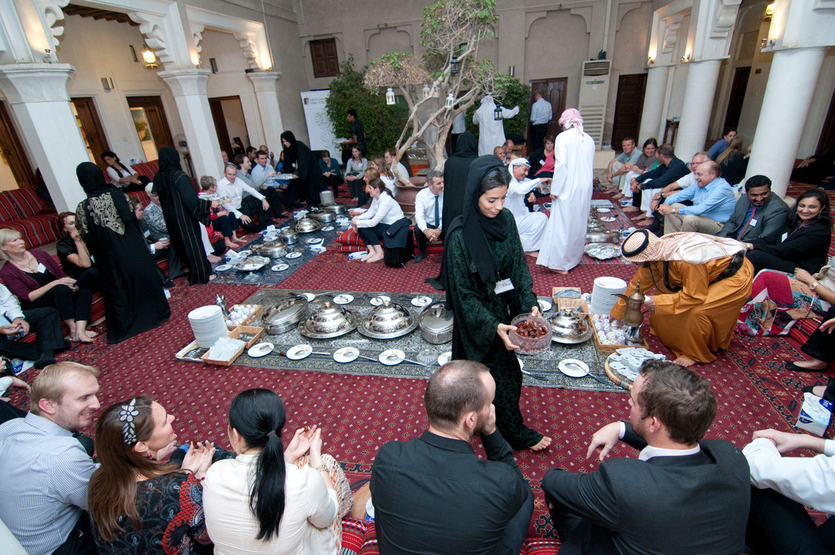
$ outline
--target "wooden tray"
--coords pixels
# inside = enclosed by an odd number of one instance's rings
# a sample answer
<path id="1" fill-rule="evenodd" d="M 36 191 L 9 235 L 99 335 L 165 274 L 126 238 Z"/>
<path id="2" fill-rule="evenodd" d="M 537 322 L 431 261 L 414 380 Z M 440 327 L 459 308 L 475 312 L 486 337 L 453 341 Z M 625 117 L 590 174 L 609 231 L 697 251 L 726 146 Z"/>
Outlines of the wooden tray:
<path id="1" fill-rule="evenodd" d="M 253 334 L 253 338 L 246 342 L 245 348 L 248 349 L 255 344 L 262 335 L 264 331 L 264 327 L 249 326 L 241 325 L 233 328 L 227 336 L 234 339 L 238 339 L 241 333 Z"/>
<path id="2" fill-rule="evenodd" d="M 642 347 L 649 350 L 649 347 L 645 337 L 642 339 L 642 343 L 639 345 L 607 344 L 602 343 L 598 335 L 596 328 L 592 325 L 591 328 L 593 332 L 593 338 L 598 352 L 608 355 L 613 353 L 622 348 L 630 347 L 634 347 L 638 348 Z"/>
<path id="3" fill-rule="evenodd" d="M 214 360 L 209 358 L 209 351 L 200 358 L 205 362 L 209 364 L 223 366 L 230 366 L 244 351 L 246 347 L 245 345 L 242 345 L 229 360 Z"/>
<path id="4" fill-rule="evenodd" d="M 186 356 L 186 354 L 197 349 L 204 350 L 198 344 L 196 340 L 194 340 L 175 354 L 175 359 L 183 361 L 194 362 L 200 362 L 203 360 L 200 358 Z M 204 355 L 208 350 L 207 349 L 203 351 Z"/>
<path id="5" fill-rule="evenodd" d="M 248 316 L 244 321 L 239 324 L 239 326 L 247 326 L 258 318 L 263 312 L 263 305 L 256 305 L 255 311 Z"/>
<path id="6" fill-rule="evenodd" d="M 574 308 L 578 306 L 583 307 L 583 312 L 589 314 L 588 306 L 586 302 L 582 297 L 578 298 L 568 298 L 558 297 L 554 296 L 560 291 L 569 290 L 576 290 L 582 294 L 580 287 L 552 287 L 552 299 L 555 307 L 559 310 L 567 308 Z"/>
<path id="7" fill-rule="evenodd" d="M 622 375 L 618 372 L 614 370 L 610 367 L 608 357 L 607 358 L 604 363 L 604 368 L 607 375 L 615 384 L 619 386 L 628 391 L 632 389 L 632 380 Z"/>

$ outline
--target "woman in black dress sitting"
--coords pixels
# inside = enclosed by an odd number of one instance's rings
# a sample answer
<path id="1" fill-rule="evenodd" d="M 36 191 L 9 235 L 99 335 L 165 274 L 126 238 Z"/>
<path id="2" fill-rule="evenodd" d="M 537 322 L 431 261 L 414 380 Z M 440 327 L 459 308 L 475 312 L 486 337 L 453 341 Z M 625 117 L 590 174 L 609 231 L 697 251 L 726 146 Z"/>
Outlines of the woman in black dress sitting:
<path id="1" fill-rule="evenodd" d="M 131 192 L 144 190 L 145 186 L 152 181 L 147 177 L 139 174 L 129 165 L 122 163 L 117 155 L 112 151 L 104 151 L 101 155 L 102 160 L 108 165 L 107 174 L 114 184 L 125 192 Z"/>
<path id="2" fill-rule="evenodd" d="M 795 268 L 799 267 L 811 273 L 817 273 L 825 264 L 830 245 L 833 223 L 828 195 L 822 190 L 815 188 L 803 192 L 798 198 L 794 209 L 789 216 L 786 232 L 779 243 L 771 245 L 764 240 L 755 240 L 748 244 L 749 249 L 745 256 L 753 263 L 756 272 L 765 269 L 779 270 L 788 273 L 794 273 Z"/>
<path id="3" fill-rule="evenodd" d="M 92 258 L 82 236 L 75 226 L 76 215 L 72 212 L 64 212 L 59 215 L 61 226 L 60 238 L 56 245 L 57 254 L 62 268 L 67 275 L 77 281 L 78 286 L 87 288 L 95 292 L 101 290 L 99 270 L 94 267 Z"/>

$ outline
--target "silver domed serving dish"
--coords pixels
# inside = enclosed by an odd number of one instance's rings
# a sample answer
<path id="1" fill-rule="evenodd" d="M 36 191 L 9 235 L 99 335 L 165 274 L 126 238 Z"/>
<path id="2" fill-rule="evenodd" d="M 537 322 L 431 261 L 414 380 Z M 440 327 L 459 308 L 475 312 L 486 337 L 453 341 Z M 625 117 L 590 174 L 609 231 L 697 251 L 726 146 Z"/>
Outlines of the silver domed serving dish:
<path id="1" fill-rule="evenodd" d="M 381 305 L 374 308 L 360 323 L 358 330 L 361 334 L 374 339 L 391 339 L 403 336 L 414 330 L 418 325 L 417 321 L 408 310 L 399 304 L 388 301 L 384 301 Z"/>
<path id="2" fill-rule="evenodd" d="M 309 233 L 317 231 L 322 228 L 322 224 L 313 219 L 309 217 L 306 217 L 299 220 L 294 226 L 295 230 L 299 233 Z"/>
<path id="3" fill-rule="evenodd" d="M 347 207 L 343 204 L 334 203 L 336 204 L 322 205 L 323 209 L 336 215 L 347 214 Z"/>
<path id="4" fill-rule="evenodd" d="M 361 319 L 360 313 L 353 309 L 337 305 L 330 301 L 324 301 L 321 306 L 299 323 L 298 328 L 299 333 L 307 338 L 320 339 L 335 338 L 346 334 L 356 329 Z"/>
<path id="5" fill-rule="evenodd" d="M 576 344 L 584 342 L 591 338 L 592 330 L 584 316 L 576 311 L 563 309 L 557 312 L 548 319 L 552 332 L 552 341 L 564 344 Z"/>
<path id="6" fill-rule="evenodd" d="M 323 224 L 332 223 L 336 220 L 336 216 L 333 212 L 322 210 L 314 212 L 311 215 L 312 218 Z"/>
<path id="7" fill-rule="evenodd" d="M 279 258 L 285 256 L 288 252 L 286 247 L 281 241 L 267 241 L 259 245 L 252 247 L 252 250 L 261 256 L 272 258 Z"/>
<path id="8" fill-rule="evenodd" d="M 298 243 L 299 239 L 298 232 L 291 228 L 287 228 L 280 232 L 279 237 L 284 244 L 289 246 Z"/>
<path id="9" fill-rule="evenodd" d="M 429 305 L 423 310 L 418 318 L 419 325 L 423 339 L 432 344 L 441 344 L 446 343 L 452 340 L 453 318 L 451 311 L 446 310 L 444 302 L 436 302 Z"/>
<path id="10" fill-rule="evenodd" d="M 308 302 L 306 298 L 300 295 L 290 295 L 280 299 L 276 303 L 265 310 L 261 317 L 262 324 L 267 334 L 276 335 L 287 332 L 293 329 L 298 323 L 304 319 L 308 311 Z"/>

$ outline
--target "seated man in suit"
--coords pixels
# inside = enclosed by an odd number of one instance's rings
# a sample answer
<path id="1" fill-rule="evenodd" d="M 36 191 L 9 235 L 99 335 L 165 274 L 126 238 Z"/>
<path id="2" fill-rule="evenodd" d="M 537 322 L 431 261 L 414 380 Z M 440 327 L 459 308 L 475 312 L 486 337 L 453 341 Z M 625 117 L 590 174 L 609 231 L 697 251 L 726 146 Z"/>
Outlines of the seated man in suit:
<path id="1" fill-rule="evenodd" d="M 7 357 L 35 361 L 35 367 L 39 369 L 54 363 L 54 352 L 67 349 L 69 345 L 64 339 L 61 320 L 57 309 L 51 307 L 35 308 L 22 311 L 18 300 L 4 285 L 0 283 L 0 354 Z M 31 328 L 37 335 L 37 343 L 18 341 L 28 334 Z"/>
<path id="2" fill-rule="evenodd" d="M 656 156 L 659 163 L 656 168 L 633 178 L 630 184 L 634 199 L 641 194 L 640 210 L 647 213 L 647 218 L 652 218 L 651 202 L 655 193 L 691 173 L 686 164 L 676 157 L 672 145 L 664 144 L 657 149 Z"/>
<path id="3" fill-rule="evenodd" d="M 494 407 L 495 383 L 487 367 L 480 363 L 456 359 L 442 366 L 429 380 L 424 397 L 430 428 L 420 436 L 404 443 L 395 441 L 383 445 L 375 458 L 370 485 L 380 552 L 386 554 L 424 553 L 443 554 L 478 553 L 519 554 L 533 512 L 533 494 L 512 456 L 512 450 L 496 428 Z M 474 435 L 481 435 L 488 460 L 478 459 L 470 443 Z"/>
<path id="4" fill-rule="evenodd" d="M 748 465 L 742 453 L 730 441 L 702 439 L 717 413 L 716 402 L 707 380 L 687 369 L 667 361 L 649 361 L 643 365 L 630 393 L 630 424 L 618 422 L 608 424 L 593 435 L 587 453 L 589 459 L 596 451 L 602 461 L 619 439 L 641 451 L 638 459 L 615 459 L 601 463 L 597 471 L 583 473 L 552 469 L 544 477 L 542 485 L 555 527 L 562 541 L 560 555 L 587 553 L 625 554 L 656 553 L 735 555 L 742 553 L 750 494 Z"/>
<path id="5" fill-rule="evenodd" d="M 697 186 L 684 189 L 669 196 L 658 208 L 658 213 L 664 216 L 664 233 L 685 232 L 697 232 L 716 235 L 734 211 L 736 198 L 732 188 L 721 175 L 721 167 L 713 161 L 705 161 L 694 170 Z M 683 201 L 692 201 L 692 206 L 684 206 Z"/>
<path id="6" fill-rule="evenodd" d="M 754 432 L 752 442 L 742 450 L 750 466 L 752 488 L 750 513 L 745 542 L 754 555 L 765 555 L 789 553 L 835 553 L 835 519 L 828 519 L 818 527 L 803 506 L 831 514 L 835 513 L 835 498 L 832 479 L 835 468 L 835 441 L 803 434 L 793 434 L 769 429 Z M 813 457 L 786 457 L 782 455 L 798 449 L 807 449 L 820 454 Z"/>
<path id="7" fill-rule="evenodd" d="M 415 235 L 420 254 L 414 259 L 415 263 L 422 261 L 427 255 L 427 246 L 429 242 L 441 240 L 443 235 L 442 215 L 443 211 L 443 196 L 444 180 L 443 173 L 436 170 L 432 170 L 427 173 L 427 186 L 417 193 L 415 200 Z"/>
<path id="8" fill-rule="evenodd" d="M 776 244 L 782 235 L 787 222 L 789 208 L 779 196 L 772 195 L 771 188 L 771 180 L 763 175 L 754 175 L 745 182 L 745 190 L 746 194 L 738 199 L 734 212 L 717 235 L 721 237 L 726 237 L 745 242 L 749 242 L 755 239 L 761 239 L 770 244 Z"/>

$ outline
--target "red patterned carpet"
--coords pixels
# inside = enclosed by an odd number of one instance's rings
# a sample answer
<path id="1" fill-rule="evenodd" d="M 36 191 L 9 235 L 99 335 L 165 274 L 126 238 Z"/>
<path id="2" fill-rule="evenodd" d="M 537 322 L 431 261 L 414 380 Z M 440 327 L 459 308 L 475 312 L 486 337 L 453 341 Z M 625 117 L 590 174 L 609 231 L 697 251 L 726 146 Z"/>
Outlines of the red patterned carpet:
<path id="1" fill-rule="evenodd" d="M 423 403 L 424 380 L 373 377 L 241 367 L 215 367 L 173 360 L 173 354 L 193 339 L 186 317 L 190 310 L 213 302 L 216 294 L 225 294 L 229 305 L 240 302 L 257 292 L 257 286 L 220 285 L 188 286 L 180 279 L 171 299 L 172 318 L 164 327 L 109 347 L 101 336 L 91 345 L 77 346 L 61 357 L 97 366 L 102 370 L 100 399 L 103 406 L 143 393 L 156 399 L 178 418 L 174 425 L 181 441 L 211 439 L 226 447 L 226 410 L 235 394 L 250 387 L 267 387 L 278 391 L 288 407 L 288 429 L 315 422 L 325 428 L 326 450 L 346 465 L 353 480 L 366 479 L 378 448 L 387 441 L 405 440 L 420 434 L 425 426 Z M 695 368 L 711 381 L 719 402 L 719 415 L 708 436 L 726 439 L 742 447 L 757 429 L 770 427 L 793 431 L 800 397 L 797 387 L 825 379 L 821 374 L 797 374 L 783 370 L 783 361 L 799 358 L 797 346 L 782 338 L 758 339 L 736 336 L 729 351 L 722 353 L 714 364 Z M 528 423 L 555 438 L 551 448 L 541 453 L 519 452 L 515 454 L 523 473 L 538 491 L 533 533 L 550 537 L 550 524 L 538 483 L 547 470 L 557 466 L 571 470 L 588 471 L 595 468 L 595 462 L 584 459 L 588 438 L 597 428 L 613 420 L 629 418 L 626 393 L 603 393 L 528 387 L 523 388 L 522 411 Z M 441 257 L 433 255 L 423 262 L 398 269 L 352 262 L 331 248 L 296 272 L 282 284 L 282 289 L 349 290 L 407 292 L 431 292 L 424 279 L 437 275 Z M 629 280 L 634 270 L 628 265 L 583 264 L 564 277 L 530 263 L 536 294 L 547 295 L 553 286 L 577 285 L 590 292 L 594 277 L 608 274 Z M 670 354 L 654 337 L 649 338 L 651 349 Z M 618 448 L 614 456 L 634 456 L 628 449 Z M 12 400 L 24 406 L 28 400 L 17 395 Z M 33 380 L 33 372 L 24 378 Z"/>

